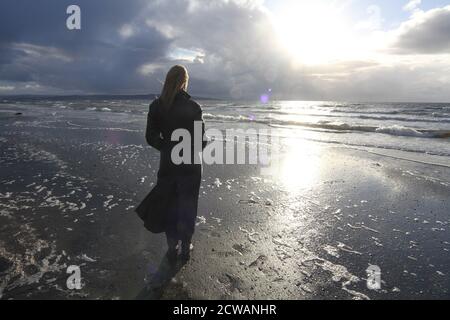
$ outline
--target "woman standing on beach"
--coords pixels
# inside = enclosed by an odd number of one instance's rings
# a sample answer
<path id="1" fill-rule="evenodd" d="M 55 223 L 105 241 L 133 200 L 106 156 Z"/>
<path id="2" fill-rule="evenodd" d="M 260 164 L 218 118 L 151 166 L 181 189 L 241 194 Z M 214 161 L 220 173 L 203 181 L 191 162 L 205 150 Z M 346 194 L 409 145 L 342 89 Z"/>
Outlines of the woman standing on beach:
<path id="1" fill-rule="evenodd" d="M 160 151 L 160 167 L 158 173 L 158 184 L 163 184 L 171 187 L 165 187 L 166 201 L 169 205 L 167 211 L 167 217 L 165 228 L 168 246 L 167 258 L 171 264 L 175 263 L 178 255 L 177 246 L 181 240 L 181 258 L 185 261 L 189 260 L 191 241 L 194 231 L 197 212 L 199 191 L 202 172 L 200 150 L 194 149 L 194 125 L 196 121 L 201 124 L 202 132 L 201 138 L 203 142 L 195 144 L 205 147 L 206 143 L 203 139 L 205 129 L 200 105 L 191 98 L 187 91 L 189 75 L 184 66 L 176 65 L 171 68 L 167 74 L 161 96 L 152 102 L 149 108 L 146 133 L 146 139 L 149 145 Z M 172 150 L 180 141 L 171 141 L 172 133 L 178 129 L 187 130 L 190 134 L 191 154 L 190 160 L 176 165 L 171 156 Z"/>

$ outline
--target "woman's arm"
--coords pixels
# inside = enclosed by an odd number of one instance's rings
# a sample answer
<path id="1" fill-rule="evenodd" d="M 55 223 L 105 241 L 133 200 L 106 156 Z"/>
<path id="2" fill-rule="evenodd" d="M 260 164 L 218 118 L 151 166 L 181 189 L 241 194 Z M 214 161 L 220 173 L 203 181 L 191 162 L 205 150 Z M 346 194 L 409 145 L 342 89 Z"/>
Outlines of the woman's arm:
<path id="1" fill-rule="evenodd" d="M 208 143 L 208 138 L 205 134 L 205 124 L 203 119 L 202 110 L 200 106 L 199 107 L 199 112 L 197 112 L 195 119 L 195 121 L 201 121 L 202 123 L 202 150 L 205 148 Z"/>
<path id="2" fill-rule="evenodd" d="M 158 103 L 155 99 L 150 106 L 148 115 L 147 120 L 146 134 L 145 136 L 148 144 L 158 150 L 161 150 L 164 141 L 161 137 L 161 131 L 160 127 L 159 118 L 157 115 L 157 109 Z"/>

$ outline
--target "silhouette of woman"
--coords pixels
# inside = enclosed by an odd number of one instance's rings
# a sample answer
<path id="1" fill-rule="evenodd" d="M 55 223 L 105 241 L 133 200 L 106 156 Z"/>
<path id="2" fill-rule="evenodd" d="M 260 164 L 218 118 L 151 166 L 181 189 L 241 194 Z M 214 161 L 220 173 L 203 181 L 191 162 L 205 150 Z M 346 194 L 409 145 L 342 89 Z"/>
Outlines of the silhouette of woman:
<path id="1" fill-rule="evenodd" d="M 160 165 L 158 173 L 158 183 L 163 182 L 170 184 L 169 195 L 169 206 L 167 214 L 167 222 L 165 230 L 168 246 L 167 258 L 171 264 L 175 263 L 178 255 L 177 246 L 181 240 L 181 259 L 186 262 L 190 257 L 191 240 L 194 232 L 202 170 L 200 153 L 207 143 L 203 139 L 205 130 L 202 115 L 202 110 L 199 104 L 193 100 L 187 92 L 189 75 L 184 66 L 176 65 L 171 68 L 167 74 L 161 96 L 153 101 L 149 108 L 146 133 L 146 139 L 149 145 L 160 151 Z M 172 159 L 172 150 L 181 140 L 172 142 L 172 133 L 178 129 L 183 129 L 188 131 L 190 135 L 190 161 L 184 161 L 180 164 Z M 201 124 L 202 133 L 200 137 L 202 141 L 195 143 L 194 126 Z M 201 146 L 201 150 L 197 150 L 197 146 Z M 180 157 L 185 150 L 181 150 Z"/>

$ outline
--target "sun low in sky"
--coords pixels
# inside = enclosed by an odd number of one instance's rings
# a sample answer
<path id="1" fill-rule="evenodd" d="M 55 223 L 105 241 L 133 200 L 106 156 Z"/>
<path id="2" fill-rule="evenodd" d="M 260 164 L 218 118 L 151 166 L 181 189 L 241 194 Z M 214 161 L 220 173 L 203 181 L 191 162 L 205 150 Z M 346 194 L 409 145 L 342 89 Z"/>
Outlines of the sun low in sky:
<path id="1" fill-rule="evenodd" d="M 297 63 L 312 64 L 328 63 L 338 59 L 352 58 L 359 49 L 356 45 L 356 41 L 346 16 L 338 7 L 318 1 L 297 1 L 280 5 L 277 11 L 269 13 L 278 36 L 282 44 L 290 53 Z"/>

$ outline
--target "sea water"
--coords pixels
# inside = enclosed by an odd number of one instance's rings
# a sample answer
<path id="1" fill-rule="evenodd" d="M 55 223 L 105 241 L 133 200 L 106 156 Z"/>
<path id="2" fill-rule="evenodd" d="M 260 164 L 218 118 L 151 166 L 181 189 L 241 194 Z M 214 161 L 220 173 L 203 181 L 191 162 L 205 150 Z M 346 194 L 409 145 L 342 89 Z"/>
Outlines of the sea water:
<path id="1" fill-rule="evenodd" d="M 350 148 L 363 148 L 372 152 L 433 164 L 450 166 L 450 103 L 360 103 L 321 101 L 269 101 L 265 103 L 250 101 L 203 100 L 197 100 L 203 106 L 203 116 L 209 128 L 219 129 L 260 128 L 271 129 L 273 133 L 285 137 L 304 139 Z M 0 117 L 22 112 L 25 116 L 30 113 L 45 116 L 44 121 L 35 123 L 35 125 L 57 126 L 63 127 L 68 126 L 94 130 L 102 127 L 102 121 L 118 124 L 111 130 L 141 131 L 145 130 L 145 122 L 149 105 L 153 97 L 114 96 L 86 97 L 8 97 L 0 98 Z M 78 124 L 73 118 L 81 119 Z"/>

